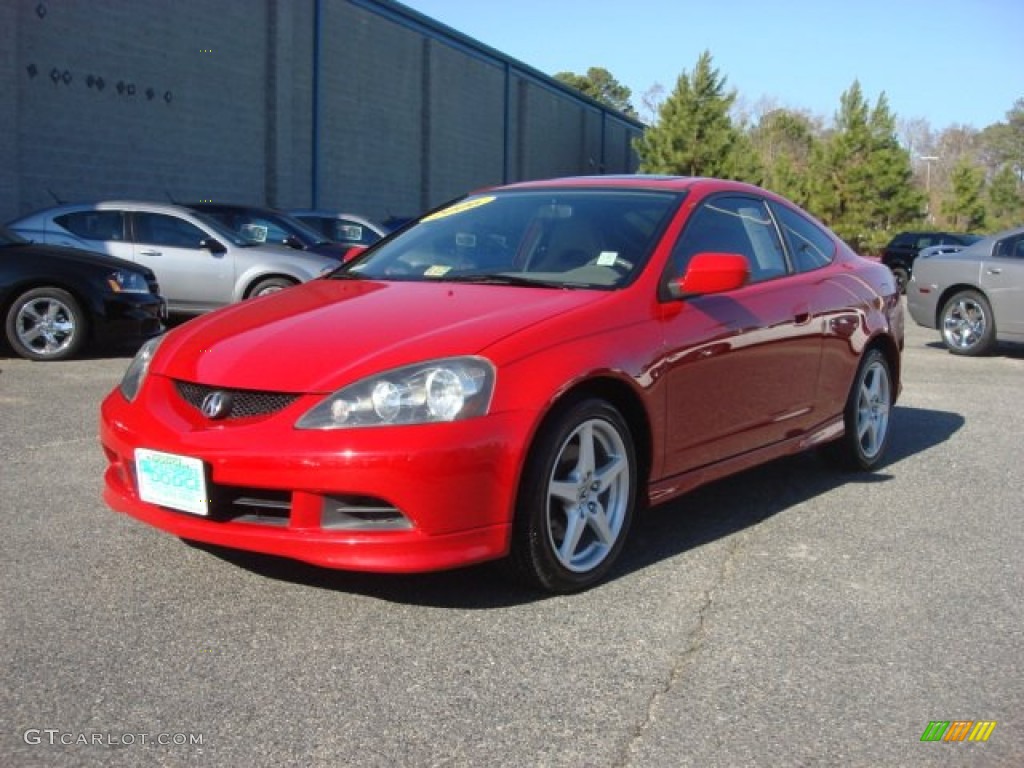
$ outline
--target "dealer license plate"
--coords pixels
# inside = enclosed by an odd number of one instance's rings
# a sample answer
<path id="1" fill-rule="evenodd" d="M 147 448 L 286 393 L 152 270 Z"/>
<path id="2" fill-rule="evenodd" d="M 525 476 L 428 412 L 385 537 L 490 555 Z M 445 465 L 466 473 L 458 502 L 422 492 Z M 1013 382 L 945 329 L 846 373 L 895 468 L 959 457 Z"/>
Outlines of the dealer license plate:
<path id="1" fill-rule="evenodd" d="M 140 497 L 143 501 L 199 515 L 209 514 L 204 467 L 203 462 L 198 459 L 139 448 L 134 451 Z"/>

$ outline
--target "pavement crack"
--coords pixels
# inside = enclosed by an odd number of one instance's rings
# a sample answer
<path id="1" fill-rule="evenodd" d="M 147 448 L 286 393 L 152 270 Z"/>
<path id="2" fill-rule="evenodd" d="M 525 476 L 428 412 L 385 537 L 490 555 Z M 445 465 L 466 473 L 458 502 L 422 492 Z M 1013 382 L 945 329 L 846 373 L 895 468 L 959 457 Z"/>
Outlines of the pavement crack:
<path id="1" fill-rule="evenodd" d="M 740 548 L 739 538 L 735 537 L 729 544 L 713 584 L 703 592 L 703 599 L 697 611 L 697 619 L 695 627 L 688 633 L 688 643 L 675 660 L 670 669 L 663 685 L 653 690 L 648 700 L 641 719 L 635 724 L 618 760 L 613 763 L 614 768 L 629 768 L 633 764 L 633 757 L 639 744 L 656 718 L 657 709 L 662 701 L 680 682 L 690 664 L 704 648 L 710 613 L 719 590 L 732 575 L 735 559 Z"/>

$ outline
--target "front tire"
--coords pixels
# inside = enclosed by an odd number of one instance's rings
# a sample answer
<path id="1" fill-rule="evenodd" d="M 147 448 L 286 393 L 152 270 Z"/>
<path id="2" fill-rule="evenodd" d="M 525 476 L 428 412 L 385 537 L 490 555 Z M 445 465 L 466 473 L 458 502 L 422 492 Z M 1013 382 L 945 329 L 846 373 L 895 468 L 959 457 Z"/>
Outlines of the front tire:
<path id="1" fill-rule="evenodd" d="M 74 297 L 66 291 L 52 287 L 43 287 L 30 290 L 16 298 L 7 314 L 5 328 L 8 342 L 18 355 L 27 359 L 39 361 L 64 360 L 78 353 L 85 342 L 87 333 L 87 323 L 85 315 Z"/>
<path id="2" fill-rule="evenodd" d="M 940 317 L 940 327 L 944 345 L 953 354 L 967 356 L 980 356 L 990 353 L 996 345 L 994 316 L 987 300 L 982 294 L 973 290 L 964 290 L 954 295 L 944 304 Z"/>
<path id="3" fill-rule="evenodd" d="M 608 573 L 624 546 L 634 515 L 637 491 L 637 460 L 632 435 L 620 412 L 603 400 L 589 399 L 576 403 L 554 417 L 538 434 L 529 454 L 517 501 L 510 560 L 516 574 L 531 585 L 553 593 L 573 593 L 594 585 Z"/>
<path id="4" fill-rule="evenodd" d="M 255 283 L 248 293 L 248 298 L 254 298 L 271 294 L 296 285 L 296 283 L 288 278 L 275 277 L 265 279 Z"/>
<path id="5" fill-rule="evenodd" d="M 826 456 L 838 465 L 848 469 L 873 470 L 881 463 L 889 441 L 891 414 L 895 393 L 890 365 L 885 355 L 879 349 L 871 349 L 862 358 L 844 410 L 845 432 L 843 436 L 826 447 Z"/>

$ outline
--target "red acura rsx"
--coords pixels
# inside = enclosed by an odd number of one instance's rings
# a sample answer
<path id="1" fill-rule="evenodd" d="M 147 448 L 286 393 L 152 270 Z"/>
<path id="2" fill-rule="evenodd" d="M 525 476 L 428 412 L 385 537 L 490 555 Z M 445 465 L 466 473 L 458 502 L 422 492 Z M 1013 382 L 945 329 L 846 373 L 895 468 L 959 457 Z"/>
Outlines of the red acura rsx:
<path id="1" fill-rule="evenodd" d="M 699 485 L 812 446 L 855 468 L 870 470 L 881 462 L 890 434 L 890 413 L 899 391 L 904 322 L 898 289 L 888 268 L 860 258 L 820 223 L 784 199 L 751 185 L 713 179 L 625 176 L 561 179 L 517 184 L 476 193 L 424 216 L 418 223 L 373 246 L 322 279 L 225 308 L 182 325 L 144 346 L 102 408 L 101 437 L 108 461 L 104 495 L 110 506 L 187 540 L 283 556 L 333 568 L 389 572 L 429 571 L 502 558 L 529 583 L 557 593 L 583 589 L 603 578 L 619 555 L 639 505 L 670 499 Z"/>

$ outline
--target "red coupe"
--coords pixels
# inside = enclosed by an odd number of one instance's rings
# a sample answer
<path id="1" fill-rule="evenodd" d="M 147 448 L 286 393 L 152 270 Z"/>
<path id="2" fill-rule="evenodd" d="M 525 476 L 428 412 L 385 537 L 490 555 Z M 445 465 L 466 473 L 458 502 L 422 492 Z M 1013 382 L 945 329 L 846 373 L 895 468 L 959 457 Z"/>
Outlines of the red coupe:
<path id="1" fill-rule="evenodd" d="M 870 470 L 882 460 L 890 433 L 890 413 L 899 391 L 904 322 L 897 285 L 887 267 L 862 259 L 813 218 L 773 193 L 740 183 L 710 179 L 632 176 L 576 178 L 524 183 L 482 191 L 426 215 L 417 224 L 370 248 L 328 276 L 192 320 L 144 346 L 102 408 L 101 437 L 108 461 L 104 497 L 112 507 L 185 539 L 292 558 L 323 566 L 364 571 L 409 572 L 445 569 L 502 557 L 527 581 L 546 590 L 571 593 L 604 578 L 624 545 L 638 506 L 670 499 L 697 486 L 787 454 L 817 446 L 851 466 Z"/>

